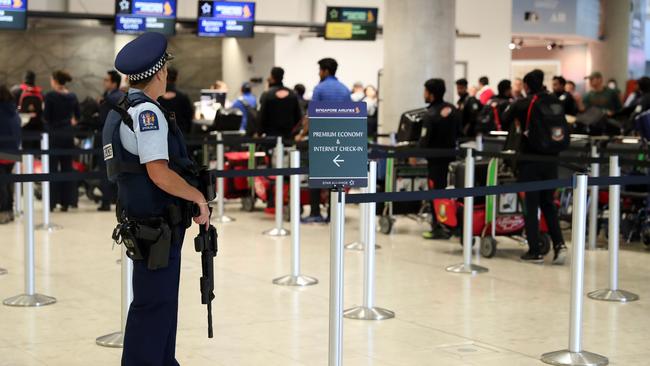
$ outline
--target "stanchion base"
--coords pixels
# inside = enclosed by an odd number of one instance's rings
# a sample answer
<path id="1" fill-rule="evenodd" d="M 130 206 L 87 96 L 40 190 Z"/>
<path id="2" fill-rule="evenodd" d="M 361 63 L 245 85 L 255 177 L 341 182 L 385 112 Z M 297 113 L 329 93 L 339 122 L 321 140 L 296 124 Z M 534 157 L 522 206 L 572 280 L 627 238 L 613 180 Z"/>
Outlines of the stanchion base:
<path id="1" fill-rule="evenodd" d="M 290 235 L 290 231 L 283 228 L 277 229 L 279 228 L 274 228 L 263 232 L 263 235 L 279 237 L 280 236 L 286 236 Z"/>
<path id="2" fill-rule="evenodd" d="M 343 315 L 345 318 L 359 320 L 382 320 L 391 319 L 395 317 L 395 313 L 389 310 L 377 307 L 368 308 L 363 306 L 359 306 L 344 311 Z"/>
<path id="3" fill-rule="evenodd" d="M 355 242 L 357 241 L 350 243 L 345 245 L 344 248 L 348 250 L 363 251 L 365 250 L 365 244 L 360 242 Z M 375 249 L 381 249 L 381 246 L 377 244 L 375 244 Z"/>
<path id="4" fill-rule="evenodd" d="M 544 354 L 541 358 L 542 362 L 552 365 L 563 366 L 601 366 L 608 365 L 609 361 L 606 357 L 584 351 L 575 353 L 568 350 L 558 351 Z"/>
<path id="5" fill-rule="evenodd" d="M 26 294 L 22 294 L 4 300 L 3 304 L 7 306 L 20 307 L 38 307 L 53 304 L 56 302 L 56 298 L 48 296 L 39 294 L 28 295 Z"/>
<path id="6" fill-rule="evenodd" d="M 124 339 L 122 332 L 116 332 L 110 334 L 99 337 L 96 340 L 96 344 L 100 346 L 114 348 L 122 348 Z"/>
<path id="7" fill-rule="evenodd" d="M 314 285 L 318 283 L 317 279 L 309 276 L 301 275 L 295 276 L 291 275 L 287 275 L 274 279 L 272 282 L 273 284 L 283 286 L 298 286 L 298 287 Z"/>
<path id="8" fill-rule="evenodd" d="M 8 273 L 8 271 L 6 269 L 2 268 L 0 268 L 0 275 L 4 275 Z"/>
<path id="9" fill-rule="evenodd" d="M 615 302 L 620 302 L 625 303 L 639 300 L 639 296 L 633 293 L 624 290 L 620 290 L 600 289 L 592 292 L 588 294 L 588 297 L 594 300 L 606 301 Z"/>
<path id="10" fill-rule="evenodd" d="M 463 263 L 459 264 L 446 267 L 446 271 L 454 273 L 461 273 L 474 275 L 482 273 L 488 272 L 488 269 L 484 267 L 472 264 L 467 265 Z"/>
<path id="11" fill-rule="evenodd" d="M 36 226 L 35 225 L 35 230 L 41 230 L 51 232 L 59 230 L 63 228 L 62 226 L 49 223 L 51 224 L 44 225 L 46 224 L 40 224 Z"/>
<path id="12" fill-rule="evenodd" d="M 235 221 L 235 219 L 231 217 L 225 215 L 220 217 L 215 217 L 214 221 L 217 223 L 229 223 Z"/>

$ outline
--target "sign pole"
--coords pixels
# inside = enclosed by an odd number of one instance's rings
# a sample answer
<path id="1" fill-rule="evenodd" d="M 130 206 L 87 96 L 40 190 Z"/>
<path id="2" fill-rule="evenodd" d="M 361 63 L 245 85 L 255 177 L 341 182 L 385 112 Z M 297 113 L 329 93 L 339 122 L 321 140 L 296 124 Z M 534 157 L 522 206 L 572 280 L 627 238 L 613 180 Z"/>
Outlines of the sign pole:
<path id="1" fill-rule="evenodd" d="M 284 188 L 283 187 L 284 183 L 282 175 L 276 175 L 275 180 L 275 227 L 262 233 L 265 235 L 272 236 L 287 236 L 291 233 L 283 227 L 283 192 Z M 277 137 L 276 150 L 276 169 L 283 169 L 284 148 L 282 140 L 282 137 Z"/>
<path id="2" fill-rule="evenodd" d="M 343 255 L 344 228 L 345 214 L 345 193 L 341 187 L 332 191 L 330 199 L 332 219 L 330 229 L 330 289 L 329 312 L 329 359 L 328 366 L 342 366 L 343 306 L 343 280 L 344 276 Z"/>

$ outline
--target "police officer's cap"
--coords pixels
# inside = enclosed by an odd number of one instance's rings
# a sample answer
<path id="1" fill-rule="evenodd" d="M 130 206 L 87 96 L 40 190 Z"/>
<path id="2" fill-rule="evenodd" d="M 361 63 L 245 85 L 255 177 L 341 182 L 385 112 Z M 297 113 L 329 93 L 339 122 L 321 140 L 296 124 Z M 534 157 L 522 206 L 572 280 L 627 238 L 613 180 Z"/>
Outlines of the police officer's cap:
<path id="1" fill-rule="evenodd" d="M 122 73 L 127 75 L 130 82 L 136 82 L 144 80 L 154 75 L 164 67 L 165 63 L 173 59 L 173 56 L 167 52 L 167 40 L 163 34 L 150 32 L 141 35 L 124 46 L 118 54 L 115 60 L 115 68 Z"/>

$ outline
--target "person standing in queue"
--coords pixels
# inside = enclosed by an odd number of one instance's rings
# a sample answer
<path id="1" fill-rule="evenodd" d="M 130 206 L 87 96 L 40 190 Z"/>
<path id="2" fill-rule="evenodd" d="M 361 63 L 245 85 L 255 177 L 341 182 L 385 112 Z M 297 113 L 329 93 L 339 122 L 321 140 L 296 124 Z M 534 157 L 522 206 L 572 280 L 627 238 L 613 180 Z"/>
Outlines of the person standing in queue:
<path id="1" fill-rule="evenodd" d="M 320 82 L 314 89 L 311 102 L 324 102 L 343 103 L 352 101 L 350 90 L 342 83 L 335 76 L 338 68 L 338 64 L 336 60 L 332 58 L 325 58 L 318 61 Z M 304 223 L 327 223 L 329 220 L 329 213 L 326 219 L 321 214 L 320 206 L 321 202 L 321 194 L 322 190 L 318 189 L 310 189 L 310 215 L 300 220 Z M 305 124 L 304 133 L 308 134 L 308 120 Z"/>
<path id="2" fill-rule="evenodd" d="M 106 118 L 111 109 L 110 105 L 117 105 L 119 101 L 125 94 L 120 89 L 122 78 L 120 74 L 114 70 L 109 70 L 104 78 L 104 93 L 100 101 L 99 115 L 100 127 L 101 125 L 100 133 L 103 128 Z M 101 203 L 97 210 L 100 211 L 110 211 L 115 194 L 115 185 L 109 181 L 107 176 L 103 175 L 101 179 L 100 184 L 100 189 L 102 193 Z M 105 172 L 106 170 L 105 164 L 103 158 L 99 157 L 98 162 L 100 171 Z"/>
<path id="3" fill-rule="evenodd" d="M 159 33 L 145 33 L 123 47 L 116 57 L 115 66 L 118 71 L 127 75 L 131 86 L 127 95 L 107 117 L 103 133 L 103 147 L 109 178 L 116 181 L 118 186 L 118 231 L 122 238 L 131 234 L 132 240 L 122 240 L 134 262 L 133 277 L 133 301 L 129 309 L 124 339 L 122 365 L 179 365 L 175 358 L 181 249 L 186 229 L 191 225 L 192 207 L 198 207 L 200 214 L 192 219 L 196 224 L 208 226 L 209 222 L 209 208 L 204 195 L 189 183 L 196 175 L 193 164 L 188 155 L 182 134 L 172 115 L 162 108 L 156 100 L 166 92 L 167 64 L 173 57 L 167 52 L 167 39 Z M 146 238 L 146 231 L 158 233 L 157 239 Z M 123 228 L 138 226 L 136 233 Z"/>
<path id="4" fill-rule="evenodd" d="M 577 104 L 573 97 L 570 93 L 566 91 L 566 86 L 567 82 L 565 78 L 561 76 L 554 76 L 552 82 L 553 94 L 562 102 L 564 109 L 566 115 L 575 116 L 578 114 L 578 109 Z"/>
<path id="5" fill-rule="evenodd" d="M 553 242 L 553 264 L 561 265 L 565 262 L 567 250 L 559 224 L 558 211 L 554 201 L 554 190 L 525 192 L 525 208 L 524 215 L 526 236 L 529 248 L 527 252 L 520 257 L 523 262 L 542 263 L 545 257 L 541 252 L 538 211 L 541 209 L 547 224 L 549 233 Z M 534 112 L 534 103 L 543 103 L 543 100 L 551 100 L 561 107 L 561 102 L 553 95 L 547 94 L 543 88 L 544 73 L 537 69 L 528 73 L 523 79 L 526 97 L 515 101 L 504 113 L 504 119 L 511 128 L 509 136 L 521 135 L 521 140 L 515 148 L 522 154 L 545 155 L 557 156 L 557 154 L 539 151 L 533 148 L 528 123 L 538 122 L 543 123 L 548 121 L 543 120 L 530 122 L 531 116 Z M 525 161 L 519 161 L 517 165 L 517 176 L 519 182 L 526 182 L 558 179 L 558 166 L 556 162 Z"/>
<path id="6" fill-rule="evenodd" d="M 423 118 L 421 136 L 417 146 L 421 148 L 455 149 L 460 121 L 460 115 L 455 107 L 443 99 L 447 88 L 443 79 L 434 78 L 426 81 L 424 85 L 424 101 L 428 103 L 427 112 Z M 427 158 L 428 176 L 433 189 L 442 189 L 446 187 L 449 163 L 453 161 L 454 157 L 435 157 Z M 443 226 L 438 221 L 435 209 L 432 209 L 431 231 L 425 232 L 421 235 L 426 239 L 448 239 L 452 234 Z M 415 164 L 417 159 L 411 157 L 410 164 Z"/>
<path id="7" fill-rule="evenodd" d="M 52 73 L 51 78 L 51 86 L 53 90 L 47 93 L 44 98 L 44 105 L 43 116 L 45 129 L 51 134 L 50 141 L 50 148 L 57 149 L 67 149 L 74 148 L 73 128 L 77 123 L 80 117 L 80 107 L 76 95 L 67 88 L 66 84 L 72 81 L 71 75 L 65 71 L 59 70 Z M 78 200 L 78 182 L 74 181 L 66 182 L 52 182 L 50 210 L 55 208 L 57 204 L 61 204 L 61 211 L 66 212 L 69 207 L 76 207 Z M 49 160 L 52 173 L 69 173 L 73 171 L 73 161 L 72 156 L 64 156 L 52 155 Z"/>
<path id="8" fill-rule="evenodd" d="M 176 85 L 178 78 L 178 69 L 171 67 L 168 68 L 167 84 L 166 91 L 158 100 L 161 106 L 171 113 L 174 113 L 179 128 L 184 135 L 188 135 L 191 133 L 192 123 L 194 115 L 194 107 L 188 95 L 179 90 Z"/>
<path id="9" fill-rule="evenodd" d="M 463 78 L 456 81 L 456 87 L 459 98 L 456 104 L 461 116 L 461 122 L 459 126 L 459 131 L 462 136 L 472 137 L 475 136 L 476 130 L 475 132 L 477 118 L 481 110 L 482 105 L 477 98 L 471 95 L 468 90 L 468 81 Z"/>

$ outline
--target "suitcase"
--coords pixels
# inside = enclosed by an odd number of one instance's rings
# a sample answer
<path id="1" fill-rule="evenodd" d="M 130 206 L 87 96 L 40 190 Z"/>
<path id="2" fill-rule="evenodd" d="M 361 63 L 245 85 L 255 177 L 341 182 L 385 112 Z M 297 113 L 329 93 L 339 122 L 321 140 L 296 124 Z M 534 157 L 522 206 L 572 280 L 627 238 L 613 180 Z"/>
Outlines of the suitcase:
<path id="1" fill-rule="evenodd" d="M 412 110 L 403 113 L 400 118 L 400 120 L 397 135 L 397 142 L 416 142 L 420 139 L 422 127 L 422 120 L 427 112 L 427 108 L 422 108 L 418 109 Z"/>

